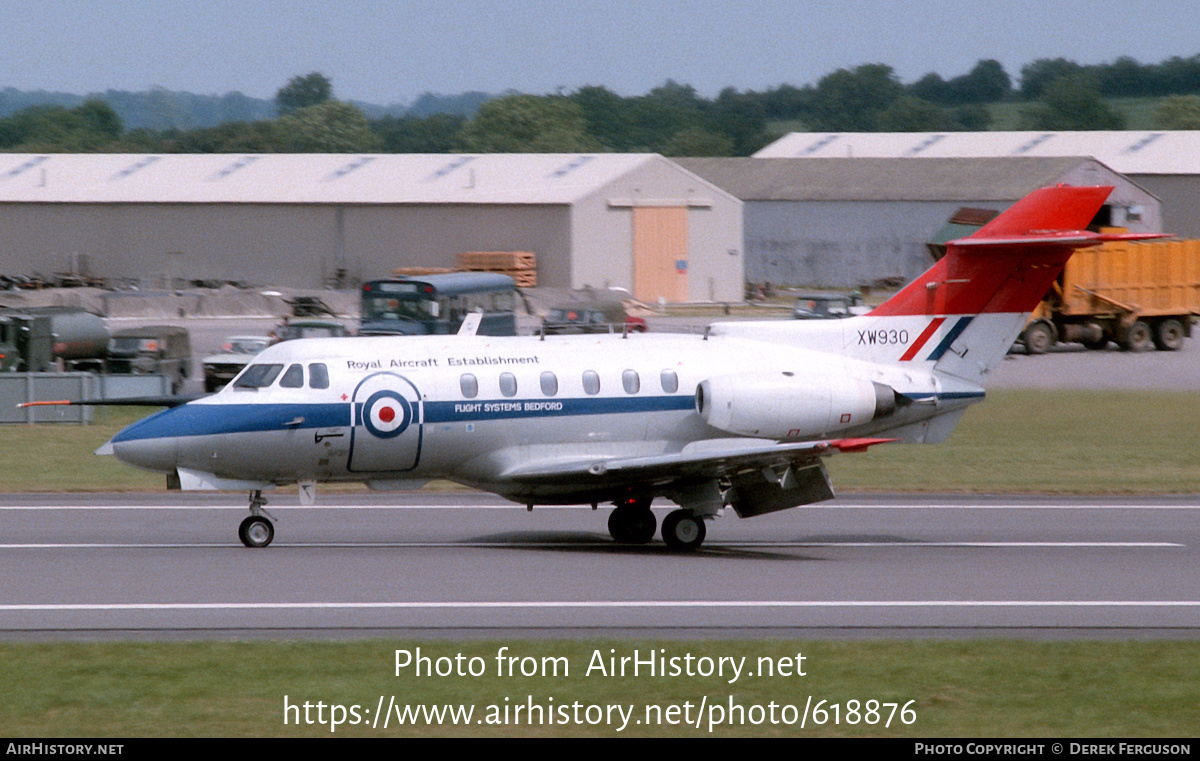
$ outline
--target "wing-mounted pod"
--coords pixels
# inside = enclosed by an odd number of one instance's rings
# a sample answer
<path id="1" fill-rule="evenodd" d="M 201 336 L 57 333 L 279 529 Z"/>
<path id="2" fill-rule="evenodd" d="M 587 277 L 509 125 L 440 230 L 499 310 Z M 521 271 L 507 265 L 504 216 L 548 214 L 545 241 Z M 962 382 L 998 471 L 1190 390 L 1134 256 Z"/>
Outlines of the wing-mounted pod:
<path id="1" fill-rule="evenodd" d="M 891 415 L 896 409 L 896 392 L 890 386 L 842 374 L 807 374 L 788 372 L 727 375 L 708 379 L 699 384 L 696 391 L 696 410 L 708 425 L 733 434 L 779 440 L 820 438 Z"/>

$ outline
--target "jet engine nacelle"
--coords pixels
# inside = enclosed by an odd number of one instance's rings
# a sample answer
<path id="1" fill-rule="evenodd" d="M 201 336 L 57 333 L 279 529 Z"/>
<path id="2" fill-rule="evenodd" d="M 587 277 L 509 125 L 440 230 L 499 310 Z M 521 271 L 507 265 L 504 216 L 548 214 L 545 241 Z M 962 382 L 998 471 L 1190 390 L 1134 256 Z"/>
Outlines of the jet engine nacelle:
<path id="1" fill-rule="evenodd" d="M 707 379 L 698 385 L 696 393 L 696 410 L 708 425 L 733 434 L 772 439 L 806 439 L 819 438 L 893 414 L 896 406 L 896 392 L 886 385 L 842 374 L 802 374 L 785 372 L 729 375 Z"/>

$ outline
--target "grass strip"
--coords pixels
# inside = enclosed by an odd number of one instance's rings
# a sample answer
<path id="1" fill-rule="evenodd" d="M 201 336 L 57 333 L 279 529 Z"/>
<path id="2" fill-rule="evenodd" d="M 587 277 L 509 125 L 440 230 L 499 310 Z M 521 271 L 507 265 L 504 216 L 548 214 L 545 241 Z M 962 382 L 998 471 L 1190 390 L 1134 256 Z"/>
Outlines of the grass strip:
<path id="1" fill-rule="evenodd" d="M 37 643 L 0 645 L 0 678 L 6 686 L 0 721 L 9 737 L 343 736 L 606 737 L 621 736 L 1119 737 L 1191 737 L 1200 723 L 1200 683 L 1186 676 L 1200 671 L 1200 642 L 818 641 L 398 640 L 342 642 Z M 644 663 L 638 676 L 605 674 L 597 666 L 635 655 L 654 657 L 697 671 L 720 658 L 744 659 L 741 675 L 677 676 L 650 675 Z M 388 728 L 370 726 L 382 696 L 385 708 L 393 696 L 399 705 L 472 706 L 470 721 L 422 718 L 399 726 L 392 712 Z M 431 670 L 446 669 L 447 676 L 417 676 L 412 665 L 395 674 L 397 649 L 429 658 Z M 623 730 L 617 714 L 586 707 L 613 705 L 631 712 Z M 517 658 L 498 674 L 500 653 Z M 479 676 L 453 674 L 476 664 Z M 806 702 L 809 706 L 805 728 L 799 724 Z M 869 700 L 879 701 L 878 714 L 871 714 Z M 331 719 L 340 714 L 344 723 L 333 728 Z M 523 710 L 531 702 L 541 711 Z"/>

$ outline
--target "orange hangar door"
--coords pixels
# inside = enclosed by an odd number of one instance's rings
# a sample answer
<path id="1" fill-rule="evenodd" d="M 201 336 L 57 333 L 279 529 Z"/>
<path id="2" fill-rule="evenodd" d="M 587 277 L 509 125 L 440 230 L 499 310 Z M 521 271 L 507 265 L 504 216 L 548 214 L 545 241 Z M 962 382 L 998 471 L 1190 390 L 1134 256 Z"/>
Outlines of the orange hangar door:
<path id="1" fill-rule="evenodd" d="M 687 206 L 657 207 L 633 207 L 633 284 L 634 296 L 641 301 L 656 302 L 661 298 L 671 302 L 679 302 L 688 300 L 688 283 Z"/>

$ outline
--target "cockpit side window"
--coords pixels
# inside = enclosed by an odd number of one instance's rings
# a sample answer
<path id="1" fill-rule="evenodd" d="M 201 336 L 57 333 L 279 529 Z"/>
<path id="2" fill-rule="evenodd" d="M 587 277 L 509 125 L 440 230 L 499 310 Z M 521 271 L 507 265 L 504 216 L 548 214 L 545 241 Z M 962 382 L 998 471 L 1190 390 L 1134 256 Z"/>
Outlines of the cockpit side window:
<path id="1" fill-rule="evenodd" d="M 246 368 L 233 384 L 236 389 L 255 389 L 270 386 L 283 370 L 283 364 L 252 364 Z"/>
<path id="2" fill-rule="evenodd" d="M 314 389 L 329 389 L 330 383 L 327 366 L 323 363 L 313 363 L 308 365 L 309 375 L 309 386 Z"/>
<path id="3" fill-rule="evenodd" d="M 304 384 L 304 376 L 302 364 L 292 364 L 284 374 L 280 382 L 280 386 L 284 388 L 302 388 Z"/>

